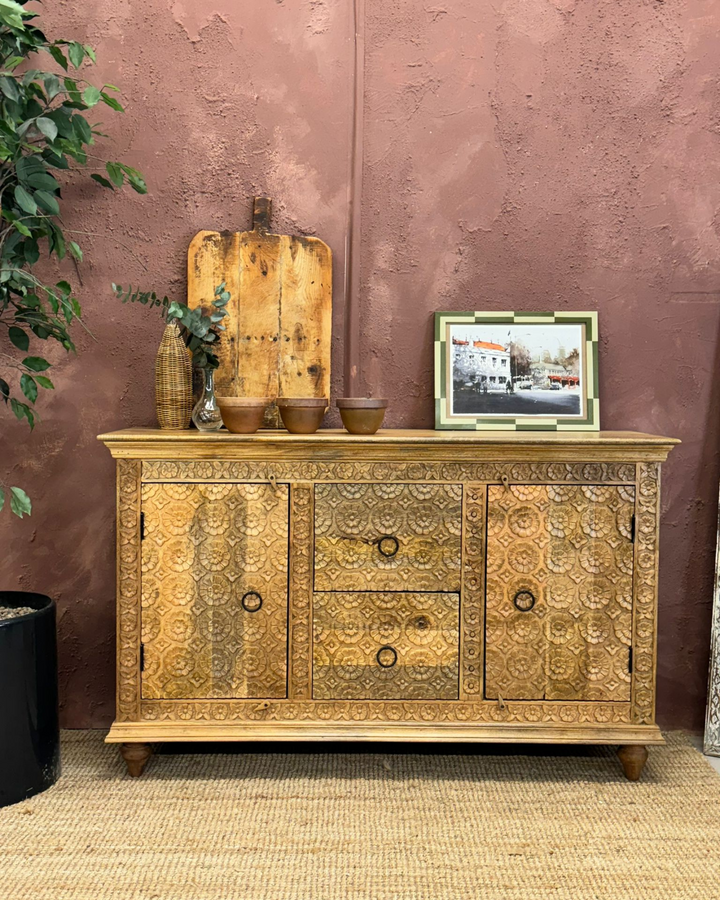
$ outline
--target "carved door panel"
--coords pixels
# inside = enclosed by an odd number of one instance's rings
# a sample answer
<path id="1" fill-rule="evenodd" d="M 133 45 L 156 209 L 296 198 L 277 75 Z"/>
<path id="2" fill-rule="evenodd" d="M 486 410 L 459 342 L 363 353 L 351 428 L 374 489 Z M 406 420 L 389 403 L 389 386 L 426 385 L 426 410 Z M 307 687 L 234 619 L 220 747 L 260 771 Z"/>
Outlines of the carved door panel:
<path id="1" fill-rule="evenodd" d="M 486 698 L 629 701 L 631 688 L 630 650 L 632 629 L 634 488 L 630 486 L 517 485 L 488 487 L 486 619 Z"/>
<path id="2" fill-rule="evenodd" d="M 410 699 L 414 700 L 457 699 L 459 694 L 458 655 L 459 611 L 459 595 L 446 593 L 325 592 L 315 594 L 313 601 L 313 698 L 318 699 Z"/>
<path id="3" fill-rule="evenodd" d="M 461 570 L 462 486 L 453 484 L 322 484 L 315 487 L 315 589 L 319 591 L 444 591 L 455 593 L 460 592 Z"/>
<path id="4" fill-rule="evenodd" d="M 287 485 L 243 484 L 144 484 L 142 491 L 144 538 L 142 544 L 142 631 L 143 653 L 142 692 L 145 699 L 232 698 L 279 698 L 287 696 L 288 531 L 289 501 Z"/>

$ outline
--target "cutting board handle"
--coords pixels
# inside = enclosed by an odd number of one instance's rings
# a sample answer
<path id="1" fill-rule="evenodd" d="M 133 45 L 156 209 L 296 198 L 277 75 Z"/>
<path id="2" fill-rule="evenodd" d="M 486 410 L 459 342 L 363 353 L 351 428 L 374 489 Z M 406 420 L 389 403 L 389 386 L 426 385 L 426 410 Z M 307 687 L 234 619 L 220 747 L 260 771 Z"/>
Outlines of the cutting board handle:
<path id="1" fill-rule="evenodd" d="M 272 199 L 265 197 L 254 197 L 253 220 L 253 230 L 261 233 L 268 232 L 270 227 L 270 222 L 272 214 Z"/>

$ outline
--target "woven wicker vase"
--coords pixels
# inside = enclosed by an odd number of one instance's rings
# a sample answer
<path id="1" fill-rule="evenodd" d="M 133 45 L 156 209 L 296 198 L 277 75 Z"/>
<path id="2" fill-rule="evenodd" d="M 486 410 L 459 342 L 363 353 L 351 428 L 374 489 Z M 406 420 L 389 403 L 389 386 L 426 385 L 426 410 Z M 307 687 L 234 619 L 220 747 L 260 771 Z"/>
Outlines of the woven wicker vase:
<path id="1" fill-rule="evenodd" d="M 165 328 L 156 359 L 155 374 L 156 406 L 158 422 L 161 429 L 176 430 L 189 429 L 193 404 L 192 381 L 192 366 L 190 353 L 182 340 L 177 323 L 171 322 Z"/>

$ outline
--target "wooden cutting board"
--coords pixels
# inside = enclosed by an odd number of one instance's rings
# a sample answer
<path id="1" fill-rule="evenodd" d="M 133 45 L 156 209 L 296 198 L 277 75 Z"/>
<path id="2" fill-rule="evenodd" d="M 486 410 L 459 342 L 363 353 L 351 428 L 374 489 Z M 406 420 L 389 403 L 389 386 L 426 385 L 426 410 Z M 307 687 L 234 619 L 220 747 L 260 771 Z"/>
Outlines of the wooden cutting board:
<path id="1" fill-rule="evenodd" d="M 220 366 L 216 375 L 216 394 L 223 396 L 262 397 L 329 397 L 330 379 L 332 297 L 332 255 L 329 247 L 318 238 L 269 234 L 272 205 L 270 198 L 255 198 L 252 230 L 244 232 L 201 231 L 191 241 L 188 252 L 188 306 L 209 306 L 214 297 L 214 287 L 224 281 L 231 296 L 227 309 L 226 328 L 219 349 Z M 268 413 L 266 425 L 277 427 L 280 423 L 274 403 Z"/>

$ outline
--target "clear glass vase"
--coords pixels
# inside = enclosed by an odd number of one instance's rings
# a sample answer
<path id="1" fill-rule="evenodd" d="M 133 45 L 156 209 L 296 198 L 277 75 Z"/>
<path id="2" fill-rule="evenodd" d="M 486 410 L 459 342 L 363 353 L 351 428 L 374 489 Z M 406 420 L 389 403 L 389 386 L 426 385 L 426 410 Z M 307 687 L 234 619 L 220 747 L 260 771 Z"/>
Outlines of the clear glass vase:
<path id="1" fill-rule="evenodd" d="M 221 413 L 215 396 L 214 381 L 214 370 L 206 367 L 203 371 L 204 383 L 202 393 L 192 412 L 192 421 L 200 432 L 213 432 L 219 430 L 223 425 Z"/>

